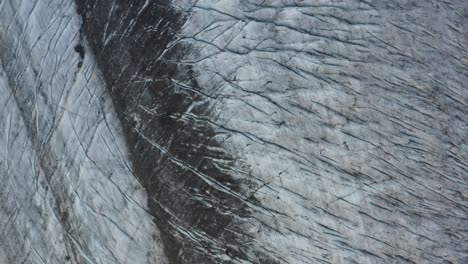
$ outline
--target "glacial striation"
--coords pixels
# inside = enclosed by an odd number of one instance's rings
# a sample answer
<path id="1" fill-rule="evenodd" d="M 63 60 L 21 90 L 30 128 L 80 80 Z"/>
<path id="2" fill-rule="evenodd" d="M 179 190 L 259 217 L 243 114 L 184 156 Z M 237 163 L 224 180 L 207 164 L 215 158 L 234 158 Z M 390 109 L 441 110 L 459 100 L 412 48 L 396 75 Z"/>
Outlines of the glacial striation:
<path id="1" fill-rule="evenodd" d="M 166 263 L 170 264 L 207 263 L 307 264 L 312 263 L 427 263 L 468 264 L 468 3 L 464 0 L 441 1 L 383 0 L 0 0 L 0 143 L 0 184 L 0 263 Z"/>

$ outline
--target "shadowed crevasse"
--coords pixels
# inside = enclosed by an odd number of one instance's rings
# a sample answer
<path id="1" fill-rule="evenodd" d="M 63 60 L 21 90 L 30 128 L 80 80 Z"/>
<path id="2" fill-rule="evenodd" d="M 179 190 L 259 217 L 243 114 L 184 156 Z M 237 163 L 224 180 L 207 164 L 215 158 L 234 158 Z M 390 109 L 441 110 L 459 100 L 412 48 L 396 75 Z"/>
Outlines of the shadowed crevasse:
<path id="1" fill-rule="evenodd" d="M 132 158 L 134 173 L 148 192 L 150 209 L 161 232 L 165 248 L 165 253 L 170 263 L 228 263 L 247 258 L 244 250 L 249 238 L 242 229 L 233 222 L 233 216 L 241 217 L 249 215 L 243 196 L 226 194 L 230 192 L 244 194 L 255 185 L 248 180 L 235 180 L 226 172 L 238 162 L 221 150 L 216 142 L 217 134 L 205 123 L 201 124 L 179 118 L 182 113 L 189 111 L 196 114 L 209 112 L 200 95 L 195 90 L 179 89 L 172 80 L 178 79 L 197 87 L 190 65 L 180 65 L 171 62 L 189 52 L 188 47 L 172 43 L 184 21 L 184 16 L 171 8 L 169 1 L 95 1 L 75 0 L 83 20 L 82 34 L 92 48 L 121 121 Z M 275 263 L 263 253 L 254 253 L 258 259 L 250 261 L 265 263 Z"/>

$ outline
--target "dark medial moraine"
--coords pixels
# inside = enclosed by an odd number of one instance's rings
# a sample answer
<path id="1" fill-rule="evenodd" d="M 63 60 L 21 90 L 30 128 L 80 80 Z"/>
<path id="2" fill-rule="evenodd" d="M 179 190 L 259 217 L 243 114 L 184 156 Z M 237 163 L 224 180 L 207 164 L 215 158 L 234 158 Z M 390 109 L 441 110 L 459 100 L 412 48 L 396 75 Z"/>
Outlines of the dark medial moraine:
<path id="1" fill-rule="evenodd" d="M 152 1 L 143 9 L 144 1 L 118 1 L 114 4 L 109 1 L 95 1 L 75 0 L 83 21 L 82 32 L 92 48 L 122 124 L 131 155 L 134 172 L 148 192 L 150 209 L 161 232 L 165 253 L 170 263 L 221 263 L 214 256 L 220 253 L 228 255 L 234 259 L 247 259 L 246 253 L 250 236 L 233 221 L 234 216 L 247 217 L 249 212 L 241 198 L 231 196 L 212 187 L 197 174 L 202 173 L 224 188 L 241 193 L 256 186 L 254 182 L 235 180 L 222 170 L 234 165 L 234 158 L 212 148 L 218 146 L 215 133 L 208 123 L 183 120 L 178 118 L 194 104 L 199 103 L 189 111 L 196 114 L 208 113 L 200 93 L 178 89 L 170 79 L 182 80 L 198 88 L 190 65 L 181 65 L 171 62 L 191 51 L 188 47 L 178 44 L 173 45 L 177 33 L 184 21 L 184 15 L 172 9 L 169 1 Z M 262 252 L 254 252 L 256 259 L 254 263 L 279 263 Z M 195 236 L 195 241 L 178 231 L 179 227 Z M 82 46 L 74 49 L 85 56 Z M 254 198 L 249 198 L 251 203 L 255 203 Z"/>

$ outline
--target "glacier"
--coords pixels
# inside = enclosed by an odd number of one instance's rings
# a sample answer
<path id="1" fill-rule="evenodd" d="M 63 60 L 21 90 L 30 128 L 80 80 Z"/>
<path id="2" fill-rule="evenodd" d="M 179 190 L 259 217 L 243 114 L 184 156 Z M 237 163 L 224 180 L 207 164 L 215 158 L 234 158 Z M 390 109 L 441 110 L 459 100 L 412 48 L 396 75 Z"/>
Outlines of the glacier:
<path id="1" fill-rule="evenodd" d="M 468 2 L 461 0 L 445 1 L 373 0 L 0 0 L 0 130 L 2 191 L 0 198 L 0 263 L 320 263 L 468 263 L 468 45 Z"/>

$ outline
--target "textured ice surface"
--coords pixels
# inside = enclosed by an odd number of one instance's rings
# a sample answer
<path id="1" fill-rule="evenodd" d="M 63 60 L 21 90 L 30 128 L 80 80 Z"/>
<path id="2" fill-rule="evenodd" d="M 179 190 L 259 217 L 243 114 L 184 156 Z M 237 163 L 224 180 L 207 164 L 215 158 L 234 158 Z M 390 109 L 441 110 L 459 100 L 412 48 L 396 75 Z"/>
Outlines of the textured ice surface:
<path id="1" fill-rule="evenodd" d="M 221 1 L 198 0 L 194 1 L 177 1 L 176 7 L 190 14 L 175 42 L 189 44 L 191 52 L 176 62 L 193 65 L 198 85 L 206 95 L 210 115 L 185 113 L 179 118 L 202 122 L 209 122 L 218 133 L 224 135 L 220 141 L 225 150 L 246 163 L 249 178 L 254 177 L 260 186 L 252 191 L 264 209 L 253 209 L 251 218 L 246 220 L 247 232 L 253 234 L 252 248 L 262 248 L 281 263 L 459 263 L 467 261 L 468 194 L 467 189 L 468 118 L 467 31 L 467 4 L 463 1 L 442 2 L 436 1 Z"/>
<path id="2" fill-rule="evenodd" d="M 464 0 L 443 1 L 369 0 L 118 0 L 48 0 L 0 0 L 0 106 L 0 145 L 6 146 L 1 153 L 1 174 L 0 219 L 1 223 L 0 262 L 5 263 L 269 263 L 468 263 L 468 3 Z"/>
<path id="3" fill-rule="evenodd" d="M 128 152 L 117 117 L 91 53 L 86 53 L 82 59 L 79 52 L 82 44 L 87 51 L 86 42 L 80 40 L 79 32 L 81 20 L 72 1 L 2 1 L 0 5 L 0 100 L 1 112 L 0 116 L 1 176 L 0 219 L 1 224 L 0 263 L 165 263 L 158 231 L 147 211 L 147 195 L 132 173 L 128 158 Z"/>

